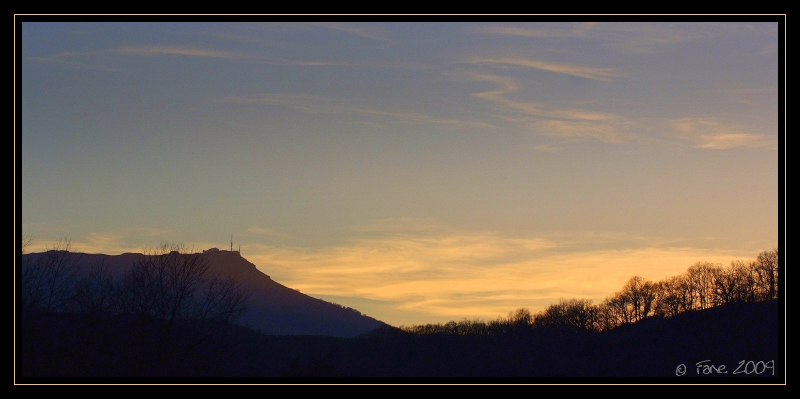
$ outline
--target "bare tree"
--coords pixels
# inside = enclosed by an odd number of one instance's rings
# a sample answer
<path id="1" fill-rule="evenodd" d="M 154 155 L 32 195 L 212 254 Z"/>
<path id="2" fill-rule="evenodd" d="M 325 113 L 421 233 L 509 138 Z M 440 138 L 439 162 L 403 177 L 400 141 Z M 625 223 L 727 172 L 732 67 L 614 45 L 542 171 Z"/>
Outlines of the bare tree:
<path id="1" fill-rule="evenodd" d="M 759 254 L 754 265 L 754 269 L 756 280 L 755 282 L 758 288 L 760 300 L 770 300 L 778 298 L 779 289 L 778 285 L 779 273 L 779 255 L 777 247 L 769 251 L 764 251 Z"/>
<path id="2" fill-rule="evenodd" d="M 177 318 L 187 318 L 192 310 L 191 303 L 194 295 L 201 285 L 208 268 L 200 254 L 192 254 L 187 252 L 181 244 L 164 244 L 152 251 L 145 250 L 143 254 L 124 278 L 123 284 L 125 297 L 123 303 L 126 312 L 151 316 L 157 319 L 171 321 Z"/>
<path id="3" fill-rule="evenodd" d="M 79 273 L 81 254 L 77 254 L 70 251 L 72 244 L 71 239 L 65 238 L 56 242 L 53 248 L 38 256 L 35 260 L 22 262 L 21 273 L 21 301 L 22 309 L 26 311 L 43 311 L 47 313 L 66 310 L 73 293 L 75 280 Z"/>
<path id="4" fill-rule="evenodd" d="M 23 233 L 20 243 L 21 243 L 21 253 L 25 255 L 27 248 L 34 242 L 33 238 L 29 235 L 25 233 Z"/>
<path id="5" fill-rule="evenodd" d="M 688 283 L 684 276 L 673 276 L 657 283 L 654 311 L 657 316 L 664 317 L 671 317 L 690 309 L 692 304 L 692 298 Z"/>
<path id="6" fill-rule="evenodd" d="M 742 261 L 738 260 L 734 260 L 728 268 L 722 270 L 717 274 L 715 282 L 715 306 L 723 305 L 736 302 L 754 301 L 753 288 L 753 279 L 751 273 L 750 267 Z"/>
<path id="7" fill-rule="evenodd" d="M 600 331 L 604 331 L 613 329 L 621 325 L 623 317 L 621 315 L 618 308 L 611 303 L 613 297 L 607 297 L 602 303 L 597 306 L 596 315 L 596 329 Z"/>
<path id="8" fill-rule="evenodd" d="M 756 280 L 757 279 L 755 270 L 756 268 L 755 262 L 746 263 L 740 261 L 734 266 L 732 262 L 732 267 L 739 280 L 735 294 L 735 300 L 741 302 L 754 302 L 758 300 L 758 296 Z"/>
<path id="9" fill-rule="evenodd" d="M 552 326 L 569 326 L 590 331 L 598 329 L 597 320 L 598 307 L 592 305 L 591 300 L 575 299 L 566 300 L 561 299 L 558 304 L 551 305 L 534 317 L 533 325 L 537 327 Z"/>
<path id="10" fill-rule="evenodd" d="M 533 317 L 530 312 L 527 308 L 519 308 L 515 311 L 509 313 L 506 319 L 509 324 L 516 326 L 529 326 L 533 321 Z"/>
<path id="11" fill-rule="evenodd" d="M 152 251 L 146 251 L 123 279 L 121 291 L 121 307 L 123 312 L 144 315 L 169 322 L 181 319 L 233 321 L 244 313 L 248 296 L 234 280 L 209 275 L 209 266 L 201 253 L 194 253 L 180 244 L 164 244 Z"/>
<path id="12" fill-rule="evenodd" d="M 687 277 L 691 286 L 694 300 L 693 309 L 706 309 L 714 306 L 715 288 L 715 283 L 717 275 L 722 271 L 722 265 L 717 263 L 705 262 L 698 262 L 687 270 Z"/>
<path id="13" fill-rule="evenodd" d="M 197 317 L 202 320 L 221 321 L 233 321 L 243 316 L 246 310 L 246 306 L 249 296 L 235 280 L 231 278 L 223 278 L 219 276 L 215 276 L 207 279 L 197 311 Z"/>
<path id="14" fill-rule="evenodd" d="M 77 311 L 87 313 L 110 313 L 114 312 L 116 303 L 116 290 L 111 273 L 104 265 L 103 260 L 93 265 L 85 272 L 80 277 L 76 283 L 73 301 L 73 306 Z"/>
<path id="15" fill-rule="evenodd" d="M 605 299 L 601 306 L 601 323 L 604 329 L 611 329 L 624 324 L 628 324 L 633 322 L 630 300 L 624 293 L 618 292 Z"/>
<path id="16" fill-rule="evenodd" d="M 624 285 L 621 294 L 627 302 L 627 307 L 626 311 L 631 315 L 627 318 L 632 322 L 636 322 L 652 315 L 651 313 L 656 294 L 656 290 L 653 283 L 639 276 L 634 276 Z"/>

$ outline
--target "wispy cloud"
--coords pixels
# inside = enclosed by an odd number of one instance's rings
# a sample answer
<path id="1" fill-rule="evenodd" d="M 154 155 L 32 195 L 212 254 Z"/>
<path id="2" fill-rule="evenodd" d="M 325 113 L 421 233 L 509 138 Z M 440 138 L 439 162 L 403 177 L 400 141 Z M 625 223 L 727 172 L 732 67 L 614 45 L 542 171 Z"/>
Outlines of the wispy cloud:
<path id="1" fill-rule="evenodd" d="M 341 102 L 325 96 L 310 94 L 272 93 L 245 96 L 227 96 L 217 99 L 218 102 L 227 103 L 256 104 L 274 103 L 324 113 L 329 113 L 340 112 Z M 313 106 L 304 107 L 304 104 L 310 104 Z"/>
<path id="2" fill-rule="evenodd" d="M 55 54 L 44 56 L 30 56 L 22 57 L 22 61 L 31 61 L 46 64 L 53 64 L 68 68 L 95 70 L 109 72 L 115 72 L 121 69 L 108 66 L 106 62 L 99 62 L 96 58 L 97 52 L 82 53 L 78 52 L 61 52 Z"/>
<path id="3" fill-rule="evenodd" d="M 704 40 L 711 40 L 717 34 L 722 33 L 728 35 L 733 34 L 744 29 L 753 29 L 748 26 L 733 26 L 729 24 L 720 24 L 715 26 L 691 24 L 607 23 L 590 22 L 578 24 L 548 23 L 534 24 L 535 28 L 516 26 L 493 26 L 481 27 L 480 32 L 499 35 L 562 39 L 573 38 L 595 41 L 621 52 L 632 53 L 651 53 L 657 51 L 660 47 L 693 41 Z"/>
<path id="4" fill-rule="evenodd" d="M 369 26 L 364 24 L 352 23 L 324 22 L 320 22 L 318 23 L 311 23 L 311 24 L 322 27 L 346 32 L 355 35 L 373 40 L 384 41 L 388 40 L 385 36 L 385 34 L 383 30 L 373 26 Z"/>
<path id="5" fill-rule="evenodd" d="M 337 66 L 348 65 L 347 63 L 336 61 L 314 61 L 271 58 L 252 53 L 223 51 L 201 47 L 181 46 L 162 46 L 128 46 L 118 48 L 112 51 L 116 53 L 129 55 L 146 56 L 171 55 L 197 57 L 215 58 L 231 60 L 245 60 L 252 61 L 264 64 L 279 65 L 314 66 Z"/>
<path id="6" fill-rule="evenodd" d="M 762 107 L 766 104 L 774 103 L 778 97 L 778 90 L 776 86 L 769 85 L 771 86 L 760 87 L 756 87 L 729 89 L 720 90 L 730 102 L 745 104 L 751 107 Z"/>
<path id="7" fill-rule="evenodd" d="M 694 147 L 710 149 L 753 148 L 777 149 L 777 142 L 772 138 L 766 135 L 749 132 L 746 129 L 730 123 L 724 123 L 716 118 L 700 117 L 677 119 L 671 122 L 678 138 L 694 143 Z"/>
<path id="8" fill-rule="evenodd" d="M 276 231 L 272 229 L 255 226 L 252 226 L 246 230 L 246 232 L 257 235 L 262 236 L 270 236 L 288 238 L 292 238 L 290 235 L 284 234 Z"/>
<path id="9" fill-rule="evenodd" d="M 375 123 L 426 124 L 449 126 L 459 128 L 492 128 L 490 124 L 480 121 L 465 119 L 447 118 L 406 110 L 392 110 L 378 109 L 354 105 L 345 100 L 316 95 L 298 94 L 269 93 L 255 96 L 231 96 L 220 98 L 219 102 L 252 104 L 269 103 L 278 104 L 300 110 L 309 113 L 323 113 L 332 114 L 337 113 L 357 115 L 372 115 L 382 119 L 378 121 L 369 120 L 356 122 Z"/>
<path id="10" fill-rule="evenodd" d="M 484 92 L 474 93 L 474 97 L 490 101 L 499 106 L 501 110 L 522 115 L 521 117 L 503 118 L 508 121 L 527 126 L 529 130 L 538 135 L 570 141 L 582 141 L 587 139 L 611 143 L 620 143 L 631 139 L 657 141 L 677 138 L 698 148 L 713 149 L 754 148 L 777 149 L 777 140 L 769 135 L 752 132 L 746 128 L 716 117 L 688 117 L 666 122 L 655 119 L 643 118 L 632 120 L 616 114 L 583 109 L 559 108 L 551 104 L 514 100 L 513 95 L 519 88 L 512 78 L 481 74 L 471 74 L 470 79 L 496 82 L 499 89 Z M 543 144 L 534 148 L 541 151 L 554 151 L 562 149 L 561 145 Z M 760 89 L 742 91 L 742 93 L 762 93 Z M 651 132 L 649 137 L 644 132 Z"/>
<path id="11" fill-rule="evenodd" d="M 626 77 L 625 73 L 615 68 L 601 68 L 565 63 L 558 63 L 526 58 L 510 58 L 474 58 L 469 61 L 475 64 L 494 64 L 518 66 L 537 69 L 600 81 L 609 81 L 613 78 L 618 77 Z"/>
<path id="12" fill-rule="evenodd" d="M 657 47 L 661 46 L 681 43 L 689 41 L 691 37 L 697 36 L 684 30 L 671 28 L 646 26 L 648 27 L 638 27 L 630 29 L 622 29 L 623 38 L 616 42 L 615 46 L 620 50 L 625 52 L 640 53 L 650 53 L 655 51 Z"/>
<path id="13" fill-rule="evenodd" d="M 400 112 L 380 110 L 367 108 L 352 108 L 351 111 L 355 113 L 375 115 L 383 116 L 387 116 L 395 119 L 396 123 L 419 124 L 426 124 L 447 125 L 460 128 L 473 127 L 488 128 L 492 126 L 488 123 L 477 121 L 460 119 L 436 117 L 429 115 L 408 111 L 400 111 Z"/>
<path id="14" fill-rule="evenodd" d="M 539 37 L 542 38 L 556 38 L 579 37 L 583 36 L 598 23 L 588 22 L 586 23 L 579 23 L 571 25 L 567 25 L 559 23 L 545 23 L 537 24 L 538 28 L 531 28 L 515 26 L 482 26 L 479 31 L 486 33 L 509 36 Z"/>
<path id="15" fill-rule="evenodd" d="M 544 108 L 544 104 L 538 102 L 520 101 L 509 98 L 508 95 L 519 91 L 519 85 L 515 79 L 503 76 L 488 74 L 469 73 L 463 76 L 468 79 L 478 81 L 488 81 L 498 85 L 497 89 L 483 92 L 473 93 L 472 96 L 478 98 L 490 101 L 512 111 L 530 115 L 544 116 Z"/>
<path id="16" fill-rule="evenodd" d="M 614 143 L 622 141 L 621 127 L 630 124 L 618 115 L 598 111 L 560 107 L 539 102 L 521 101 L 514 98 L 514 93 L 520 90 L 520 86 L 514 78 L 490 74 L 470 73 L 462 76 L 468 79 L 478 81 L 487 81 L 497 84 L 498 89 L 475 93 L 471 96 L 489 101 L 499 106 L 501 110 L 526 116 L 525 118 L 519 118 L 517 122 L 528 126 L 539 135 L 559 138 L 580 139 L 591 139 Z"/>
<path id="17" fill-rule="evenodd" d="M 55 64 L 70 68 L 90 69 L 105 71 L 120 71 L 127 68 L 120 68 L 109 65 L 114 65 L 118 62 L 108 55 L 114 55 L 137 56 L 141 57 L 176 56 L 223 59 L 234 61 L 244 61 L 270 65 L 301 66 L 315 67 L 322 66 L 346 66 L 354 64 L 341 61 L 304 60 L 272 58 L 253 53 L 223 51 L 196 46 L 147 45 L 149 46 L 125 46 L 113 49 L 87 52 L 63 52 L 47 56 L 29 57 L 23 57 L 23 61 L 30 61 Z"/>
<path id="18" fill-rule="evenodd" d="M 217 58 L 232 59 L 252 58 L 243 53 L 214 50 L 197 47 L 167 46 L 127 46 L 118 48 L 114 50 L 116 53 L 144 56 L 169 55 L 176 55 Z"/>
<path id="19" fill-rule="evenodd" d="M 749 88 L 729 89 L 722 90 L 724 93 L 737 96 L 742 95 L 747 95 L 760 94 L 772 96 L 777 95 L 778 91 L 776 86 L 769 86 L 765 87 L 753 87 Z"/>
<path id="20" fill-rule="evenodd" d="M 622 136 L 617 127 L 607 124 L 602 124 L 590 121 L 560 120 L 542 120 L 534 123 L 535 128 L 550 136 L 575 139 L 583 139 L 588 138 L 610 143 L 618 143 L 622 141 Z"/>
<path id="21" fill-rule="evenodd" d="M 565 148 L 564 147 L 548 145 L 546 144 L 539 144 L 541 145 L 537 145 L 530 147 L 533 149 L 537 151 L 548 152 L 557 152 L 561 151 Z"/>
<path id="22" fill-rule="evenodd" d="M 774 139 L 766 135 L 754 133 L 731 123 L 722 122 L 720 118 L 702 117 L 683 118 L 668 122 L 665 127 L 663 122 L 646 119 L 635 121 L 616 114 L 595 110 L 560 107 L 556 104 L 531 101 L 516 100 L 516 93 L 522 90 L 520 83 L 514 78 L 486 73 L 477 73 L 473 72 L 460 75 L 463 79 L 491 82 L 497 85 L 496 89 L 474 93 L 473 97 L 489 101 L 498 106 L 500 110 L 522 116 L 515 118 L 506 118 L 506 120 L 525 125 L 539 136 L 543 136 L 571 141 L 593 140 L 611 143 L 620 143 L 634 137 L 638 137 L 646 130 L 653 130 L 653 126 L 662 126 L 664 131 L 672 130 L 676 136 L 682 140 L 690 142 L 696 147 L 709 149 L 752 148 L 763 148 L 778 149 Z M 728 91 L 729 96 L 739 97 L 744 95 L 769 93 L 775 88 L 752 88 L 748 89 Z M 535 149 L 545 151 L 552 151 L 561 147 L 544 144 Z M 656 133 L 660 136 L 664 133 Z"/>
<path id="23" fill-rule="evenodd" d="M 733 133 L 729 134 L 720 134 L 704 135 L 698 136 L 702 142 L 696 146 L 700 148 L 717 149 L 727 149 L 739 147 L 771 147 L 771 143 L 767 142 L 763 135 L 758 135 L 742 133 Z"/>
<path id="24" fill-rule="evenodd" d="M 766 38 L 771 37 L 777 38 L 778 32 L 778 23 L 711 23 L 707 24 L 685 23 L 662 23 L 658 24 L 642 23 L 602 23 L 592 33 L 592 37 L 606 42 L 619 51 L 633 53 L 654 53 L 664 48 L 684 43 L 706 44 L 721 38 L 729 38 L 762 36 Z"/>

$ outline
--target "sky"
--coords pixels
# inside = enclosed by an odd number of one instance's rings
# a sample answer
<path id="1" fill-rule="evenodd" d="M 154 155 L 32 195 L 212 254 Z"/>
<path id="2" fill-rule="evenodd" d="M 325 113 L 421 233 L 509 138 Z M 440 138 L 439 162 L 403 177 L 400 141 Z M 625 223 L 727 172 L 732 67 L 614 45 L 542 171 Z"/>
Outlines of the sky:
<path id="1" fill-rule="evenodd" d="M 636 274 L 654 282 L 681 273 L 698 261 L 748 260 L 779 245 L 779 169 L 779 145 L 783 139 L 779 118 L 779 27 L 777 22 L 653 23 L 622 22 L 420 23 L 294 22 L 272 23 L 72 23 L 22 22 L 20 41 L 21 103 L 17 103 L 19 153 L 15 153 L 23 233 L 34 240 L 28 251 L 44 251 L 66 237 L 77 252 L 113 254 L 141 251 L 169 241 L 198 250 L 233 247 L 275 281 L 315 297 L 345 305 L 396 326 L 474 319 L 491 320 L 524 306 L 534 313 L 561 299 L 580 298 L 600 303 Z"/>

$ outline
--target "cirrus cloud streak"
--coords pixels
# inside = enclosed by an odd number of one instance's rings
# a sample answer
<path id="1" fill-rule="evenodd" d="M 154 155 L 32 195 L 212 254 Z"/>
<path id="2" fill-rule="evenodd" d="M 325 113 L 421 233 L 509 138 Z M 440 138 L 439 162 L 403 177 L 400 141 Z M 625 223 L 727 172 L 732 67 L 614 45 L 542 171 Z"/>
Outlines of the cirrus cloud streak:
<path id="1" fill-rule="evenodd" d="M 607 82 L 616 77 L 626 77 L 625 73 L 615 68 L 600 68 L 564 63 L 549 62 L 535 59 L 510 57 L 508 58 L 474 58 L 470 60 L 471 63 L 480 65 L 483 64 L 495 64 L 525 67 L 574 76 L 589 79 Z"/>

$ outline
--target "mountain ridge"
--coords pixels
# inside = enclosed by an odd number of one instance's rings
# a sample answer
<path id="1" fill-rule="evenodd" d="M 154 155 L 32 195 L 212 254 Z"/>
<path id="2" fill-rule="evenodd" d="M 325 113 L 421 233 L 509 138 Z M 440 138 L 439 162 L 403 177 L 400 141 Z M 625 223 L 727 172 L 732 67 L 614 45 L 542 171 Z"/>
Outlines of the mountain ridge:
<path id="1" fill-rule="evenodd" d="M 348 308 L 306 295 L 276 282 L 236 251 L 229 251 L 213 248 L 199 253 L 208 266 L 208 276 L 232 277 L 250 296 L 246 312 L 236 323 L 270 335 L 319 335 L 350 338 L 366 333 L 387 323 L 362 314 L 356 310 Z M 77 260 L 82 270 L 86 270 L 93 265 L 102 264 L 116 282 L 120 281 L 130 268 L 143 257 L 156 256 L 138 253 L 124 253 L 119 255 L 93 254 L 70 252 Z M 23 261 L 32 262 L 52 251 L 37 253 L 23 254 Z"/>

